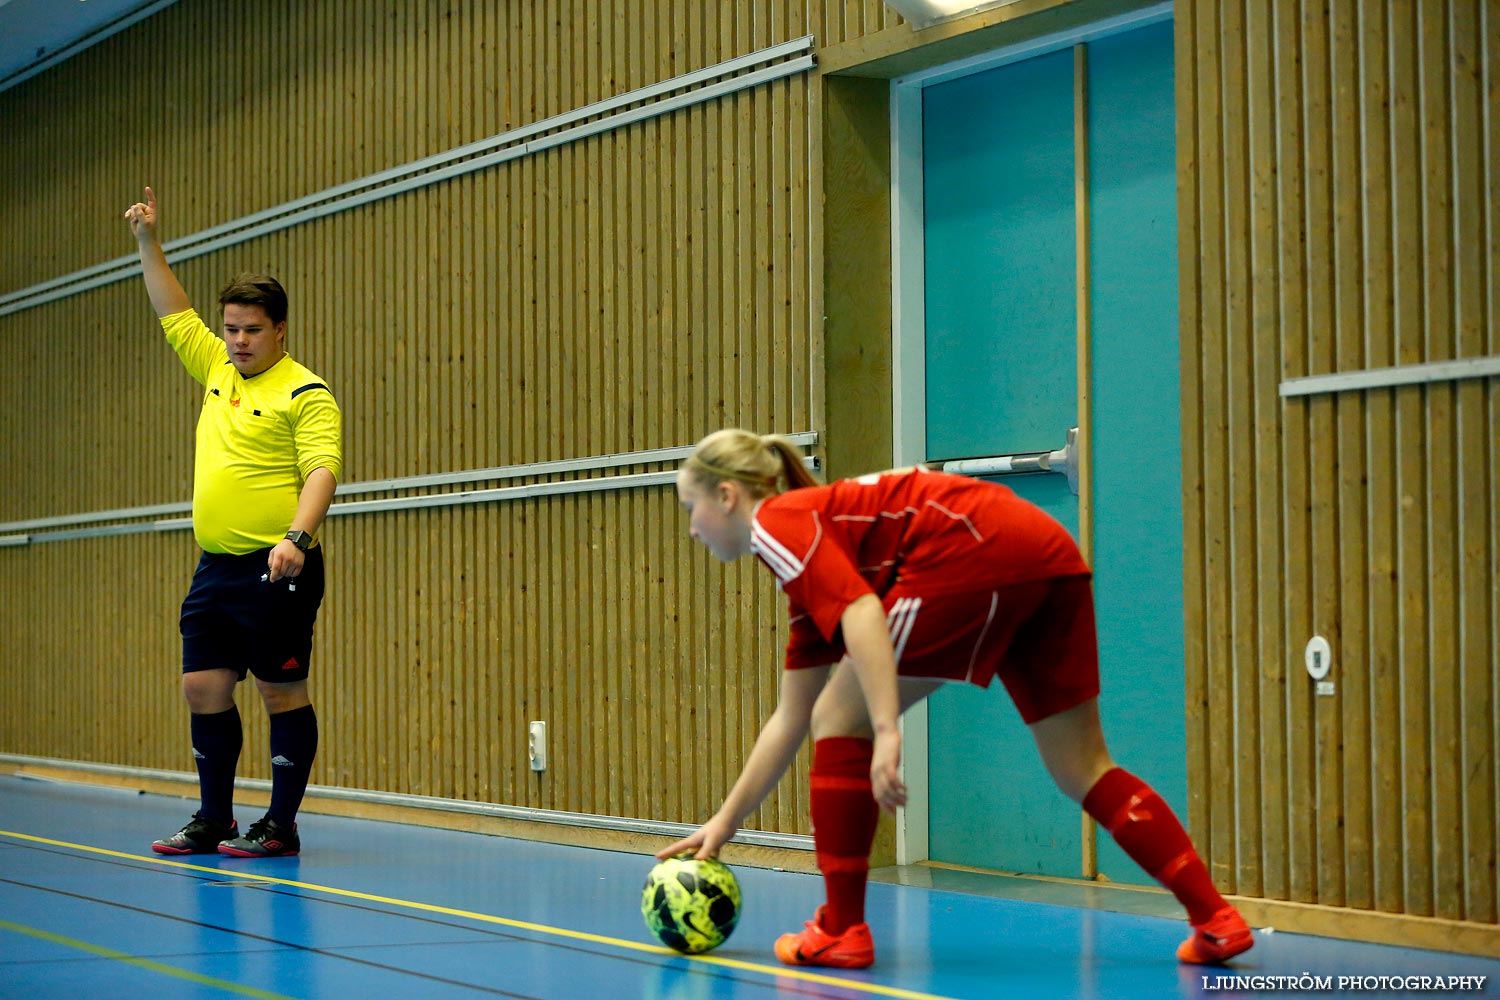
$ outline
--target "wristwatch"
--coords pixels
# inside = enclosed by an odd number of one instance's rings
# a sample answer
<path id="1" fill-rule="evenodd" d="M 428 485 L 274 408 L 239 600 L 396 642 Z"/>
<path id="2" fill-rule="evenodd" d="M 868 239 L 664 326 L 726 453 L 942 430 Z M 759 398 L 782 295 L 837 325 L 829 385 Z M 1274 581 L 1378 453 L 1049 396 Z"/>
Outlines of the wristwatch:
<path id="1" fill-rule="evenodd" d="M 309 532 L 297 530 L 290 530 L 286 533 L 285 538 L 292 541 L 294 545 L 301 551 L 305 553 L 310 549 L 314 541 L 314 536 Z"/>

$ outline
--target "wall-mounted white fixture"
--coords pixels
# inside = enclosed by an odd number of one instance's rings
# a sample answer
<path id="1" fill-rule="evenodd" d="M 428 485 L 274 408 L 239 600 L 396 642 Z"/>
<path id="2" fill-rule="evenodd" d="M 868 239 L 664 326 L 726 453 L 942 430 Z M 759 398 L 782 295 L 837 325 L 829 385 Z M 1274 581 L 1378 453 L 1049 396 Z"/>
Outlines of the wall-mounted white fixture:
<path id="1" fill-rule="evenodd" d="M 545 721 L 533 721 L 529 723 L 528 744 L 528 756 L 531 769 L 538 772 L 546 770 L 547 766 L 546 725 Z"/>
<path id="2" fill-rule="evenodd" d="M 1321 696 L 1333 696 L 1336 692 L 1335 682 L 1327 679 L 1332 667 L 1332 654 L 1331 647 L 1327 639 L 1320 635 L 1314 635 L 1307 644 L 1304 655 L 1306 668 L 1309 675 L 1316 684 L 1316 693 Z"/>

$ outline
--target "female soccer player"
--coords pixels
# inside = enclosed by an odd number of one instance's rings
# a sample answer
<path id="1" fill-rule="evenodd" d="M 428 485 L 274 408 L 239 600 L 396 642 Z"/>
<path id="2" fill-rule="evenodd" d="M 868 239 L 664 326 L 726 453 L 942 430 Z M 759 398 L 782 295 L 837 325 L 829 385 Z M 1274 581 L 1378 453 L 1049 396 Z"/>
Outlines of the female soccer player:
<path id="1" fill-rule="evenodd" d="M 789 600 L 790 636 L 778 703 L 721 809 L 694 833 L 660 852 L 659 859 L 685 851 L 712 857 L 780 780 L 810 729 L 814 740 L 810 795 L 816 854 L 828 898 L 801 933 L 781 935 L 774 948 L 786 964 L 863 968 L 874 962 L 873 942 L 863 914 L 869 856 L 881 807 L 893 811 L 907 798 L 900 776 L 899 714 L 947 681 L 986 686 L 998 675 L 1029 727 L 1045 765 L 1060 789 L 1107 829 L 1127 854 L 1175 895 L 1187 910 L 1194 931 L 1176 952 L 1184 963 L 1217 963 L 1248 950 L 1254 942 L 1246 921 L 1220 895 L 1176 816 L 1151 787 L 1110 760 L 1100 724 L 1097 642 L 1089 571 L 1066 529 L 1004 486 L 915 467 L 819 485 L 804 467 L 799 450 L 785 439 L 730 428 L 705 437 L 679 471 L 676 490 L 689 518 L 689 533 L 725 563 L 752 552 L 776 575 Z"/>

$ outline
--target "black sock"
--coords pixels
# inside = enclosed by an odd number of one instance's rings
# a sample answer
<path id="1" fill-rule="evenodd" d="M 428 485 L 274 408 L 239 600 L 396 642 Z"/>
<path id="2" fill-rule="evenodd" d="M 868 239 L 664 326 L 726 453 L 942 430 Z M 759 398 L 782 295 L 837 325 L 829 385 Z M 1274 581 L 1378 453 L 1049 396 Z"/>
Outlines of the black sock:
<path id="1" fill-rule="evenodd" d="M 270 715 L 270 748 L 272 756 L 272 787 L 271 800 L 267 815 L 281 826 L 289 827 L 293 824 L 307 785 L 318 742 L 317 718 L 313 706 L 308 706 Z"/>
<path id="2" fill-rule="evenodd" d="M 200 781 L 201 808 L 199 813 L 204 817 L 227 825 L 233 818 L 233 784 L 243 739 L 241 720 L 237 708 L 233 707 L 221 713 L 191 715 L 191 739 Z"/>

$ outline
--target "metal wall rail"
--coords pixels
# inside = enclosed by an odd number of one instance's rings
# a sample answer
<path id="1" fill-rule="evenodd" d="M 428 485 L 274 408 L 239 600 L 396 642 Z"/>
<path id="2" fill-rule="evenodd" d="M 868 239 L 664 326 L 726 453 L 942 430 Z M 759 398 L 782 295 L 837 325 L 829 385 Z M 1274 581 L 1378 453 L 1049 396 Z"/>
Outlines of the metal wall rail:
<path id="1" fill-rule="evenodd" d="M 191 528 L 191 516 L 160 517 L 165 514 L 190 515 L 191 502 L 182 502 L 0 523 L 0 547 Z M 328 510 L 328 517 L 379 511 L 506 501 L 530 497 L 635 488 L 674 482 L 676 469 L 652 472 L 533 483 L 514 486 L 333 503 Z M 628 466 L 682 461 L 692 454 L 695 446 L 690 445 L 580 458 L 361 482 L 339 487 L 340 496 L 592 471 Z M 818 432 L 799 432 L 783 436 L 800 447 L 815 446 Z M 804 460 L 812 470 L 818 469 L 817 459 L 809 455 Z M 105 524 L 98 523 L 145 517 L 154 519 Z M 32 534 L 34 528 L 62 528 L 55 530 Z"/>
<path id="2" fill-rule="evenodd" d="M 1279 394 L 1283 397 L 1291 397 L 1475 378 L 1500 376 L 1500 355 L 1405 365 L 1285 379 L 1280 383 Z"/>
<path id="3" fill-rule="evenodd" d="M 163 247 L 169 262 L 176 263 L 326 216 L 619 128 L 813 68 L 812 39 L 809 35 L 632 91 L 525 126 L 355 180 L 167 242 Z M 139 257 L 131 254 L 0 295 L 0 317 L 140 274 Z M 694 87 L 669 98 L 661 96 Z M 743 72 L 761 64 L 769 64 L 751 72 Z"/>
<path id="4" fill-rule="evenodd" d="M 309 785 L 307 791 L 311 797 L 486 816 L 518 821 L 681 838 L 698 828 L 690 824 L 496 804 L 466 800 L 330 786 Z M 35 756 L 0 753 L 0 761 L 19 767 L 40 767 L 127 778 L 197 785 L 197 774 Z M 812 851 L 813 845 L 811 836 L 747 830 L 741 830 L 734 835 L 737 843 L 787 849 Z M 268 792 L 272 786 L 270 780 L 237 778 L 234 783 L 237 788 Z"/>

